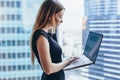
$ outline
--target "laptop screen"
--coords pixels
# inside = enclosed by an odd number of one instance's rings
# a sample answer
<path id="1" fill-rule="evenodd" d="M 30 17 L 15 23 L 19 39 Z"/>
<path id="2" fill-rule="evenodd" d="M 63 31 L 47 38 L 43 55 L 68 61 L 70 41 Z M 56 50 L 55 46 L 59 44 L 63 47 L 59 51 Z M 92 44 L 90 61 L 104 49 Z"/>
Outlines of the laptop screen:
<path id="1" fill-rule="evenodd" d="M 103 36 L 103 35 L 98 33 L 92 32 L 90 32 L 88 36 L 88 38 L 85 46 L 84 53 L 82 53 L 92 61 L 95 62 L 96 58 L 98 54 L 99 49 Z"/>

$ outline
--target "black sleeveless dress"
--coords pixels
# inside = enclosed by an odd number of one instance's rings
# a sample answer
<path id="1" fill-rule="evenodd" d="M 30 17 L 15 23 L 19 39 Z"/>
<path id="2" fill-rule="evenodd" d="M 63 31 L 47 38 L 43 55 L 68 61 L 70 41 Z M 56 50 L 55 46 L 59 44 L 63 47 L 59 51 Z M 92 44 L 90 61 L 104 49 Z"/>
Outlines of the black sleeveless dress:
<path id="1" fill-rule="evenodd" d="M 32 49 L 35 54 L 36 57 L 40 65 L 41 65 L 38 53 L 37 49 L 36 44 L 37 41 L 40 36 L 41 35 L 42 35 L 48 40 L 50 48 L 50 53 L 51 59 L 53 63 L 58 63 L 62 61 L 61 57 L 62 51 L 58 43 L 57 42 L 55 34 L 52 36 L 44 31 L 42 30 L 36 30 L 33 35 L 32 42 Z M 41 80 L 65 80 L 65 75 L 63 70 L 61 70 L 57 72 L 49 75 L 47 75 L 44 71 L 41 78 Z"/>

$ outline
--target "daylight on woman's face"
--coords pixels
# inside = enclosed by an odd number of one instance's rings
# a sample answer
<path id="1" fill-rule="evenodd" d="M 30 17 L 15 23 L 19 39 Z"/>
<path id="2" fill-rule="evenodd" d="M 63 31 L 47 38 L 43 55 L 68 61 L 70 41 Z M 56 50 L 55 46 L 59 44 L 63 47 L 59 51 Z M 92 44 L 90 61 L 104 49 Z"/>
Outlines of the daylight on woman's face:
<path id="1" fill-rule="evenodd" d="M 64 10 L 59 11 L 58 13 L 56 13 L 55 18 L 56 24 L 56 28 L 58 26 L 63 22 L 62 19 L 64 12 Z"/>

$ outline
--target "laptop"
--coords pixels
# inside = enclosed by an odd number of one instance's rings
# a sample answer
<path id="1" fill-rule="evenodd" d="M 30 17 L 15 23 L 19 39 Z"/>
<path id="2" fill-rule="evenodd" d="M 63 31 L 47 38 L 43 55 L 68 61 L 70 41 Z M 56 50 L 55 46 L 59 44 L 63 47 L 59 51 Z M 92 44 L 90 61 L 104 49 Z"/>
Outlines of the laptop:
<path id="1" fill-rule="evenodd" d="M 95 64 L 96 59 L 98 55 L 99 50 L 102 40 L 103 36 L 104 35 L 99 33 L 93 32 L 90 31 L 88 36 L 84 51 L 83 50 L 83 54 L 80 54 L 79 59 L 78 59 L 74 61 L 69 65 L 64 68 L 63 70 L 68 70 L 78 68 L 83 66 L 92 65 L 90 64 Z"/>

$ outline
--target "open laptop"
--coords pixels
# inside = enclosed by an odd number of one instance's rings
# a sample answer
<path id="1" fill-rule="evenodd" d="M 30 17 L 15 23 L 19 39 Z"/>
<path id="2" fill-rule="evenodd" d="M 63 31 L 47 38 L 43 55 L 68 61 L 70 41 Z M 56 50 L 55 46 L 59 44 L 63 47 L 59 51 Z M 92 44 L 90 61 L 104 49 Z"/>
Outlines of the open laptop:
<path id="1" fill-rule="evenodd" d="M 96 60 L 99 50 L 102 40 L 103 36 L 104 35 L 99 33 L 93 32 L 89 32 L 89 33 L 85 47 L 83 54 L 79 56 L 79 59 L 78 59 L 70 64 L 71 65 L 66 66 L 63 70 L 67 70 L 74 69 L 79 67 L 86 66 L 92 64 L 94 64 Z"/>

